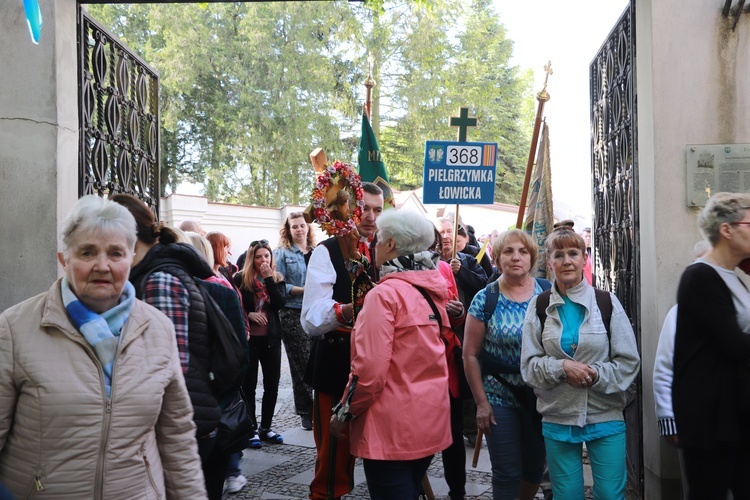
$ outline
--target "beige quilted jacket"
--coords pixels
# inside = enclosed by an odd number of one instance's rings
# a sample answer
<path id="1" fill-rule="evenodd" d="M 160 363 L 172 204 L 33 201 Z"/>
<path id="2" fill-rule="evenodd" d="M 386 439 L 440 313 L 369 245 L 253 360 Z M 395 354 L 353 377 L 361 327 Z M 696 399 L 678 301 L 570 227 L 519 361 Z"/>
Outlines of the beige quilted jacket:
<path id="1" fill-rule="evenodd" d="M 59 280 L 46 292 L 6 310 L 0 317 L 0 480 L 17 498 L 92 499 L 199 499 L 207 498 L 197 449 L 191 406 L 182 375 L 172 323 L 159 311 L 136 299 L 122 332 L 114 367 L 111 398 L 107 400 L 101 367 L 92 349 L 68 319 L 62 300 Z"/>

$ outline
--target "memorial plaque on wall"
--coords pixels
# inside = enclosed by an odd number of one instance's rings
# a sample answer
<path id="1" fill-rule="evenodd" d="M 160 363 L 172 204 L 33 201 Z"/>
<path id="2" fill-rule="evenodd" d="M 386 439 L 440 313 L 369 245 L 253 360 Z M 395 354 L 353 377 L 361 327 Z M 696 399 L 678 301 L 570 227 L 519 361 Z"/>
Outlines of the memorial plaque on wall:
<path id="1" fill-rule="evenodd" d="M 743 192 L 750 193 L 750 144 L 698 144 L 687 146 L 687 206 L 704 206 L 712 194 L 718 192 Z"/>

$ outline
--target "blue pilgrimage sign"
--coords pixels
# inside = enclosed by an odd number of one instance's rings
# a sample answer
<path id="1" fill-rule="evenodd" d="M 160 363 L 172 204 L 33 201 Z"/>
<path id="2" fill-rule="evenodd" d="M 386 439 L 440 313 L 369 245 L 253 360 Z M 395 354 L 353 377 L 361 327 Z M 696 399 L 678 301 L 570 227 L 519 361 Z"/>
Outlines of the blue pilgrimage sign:
<path id="1" fill-rule="evenodd" d="M 493 204 L 494 198 L 496 167 L 497 143 L 453 142 L 449 141 L 426 141 L 423 182 L 423 203 L 430 204 Z"/>

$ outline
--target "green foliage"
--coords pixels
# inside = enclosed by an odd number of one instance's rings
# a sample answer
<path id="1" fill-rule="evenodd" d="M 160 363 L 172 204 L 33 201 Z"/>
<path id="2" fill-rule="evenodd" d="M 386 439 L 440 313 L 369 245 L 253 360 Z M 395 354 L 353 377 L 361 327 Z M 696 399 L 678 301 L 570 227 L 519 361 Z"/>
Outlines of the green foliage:
<path id="1" fill-rule="evenodd" d="M 368 54 L 375 56 L 373 128 L 381 131 L 380 144 L 394 189 L 408 189 L 421 186 L 424 140 L 454 138 L 447 119 L 461 106 L 468 106 L 479 119 L 479 127 L 469 132 L 469 140 L 499 142 L 497 200 L 518 202 L 533 115 L 533 101 L 530 95 L 531 76 L 508 64 L 513 45 L 487 1 L 477 1 L 466 7 L 461 0 L 370 0 L 363 6 L 346 2 L 291 2 L 99 5 L 88 7 L 92 14 L 153 66 L 161 74 L 162 186 L 173 191 L 181 181 L 202 182 L 210 200 L 274 206 L 305 203 L 311 190 L 313 173 L 308 160 L 311 149 L 323 146 L 330 159 L 355 160 Z"/>
<path id="2" fill-rule="evenodd" d="M 456 140 L 456 129 L 450 128 L 449 117 L 457 115 L 459 107 L 470 107 L 471 115 L 478 117 L 478 127 L 469 131 L 468 140 L 475 142 L 498 142 L 498 155 L 495 200 L 508 203 L 519 203 L 529 145 L 531 126 L 534 118 L 531 92 L 532 74 L 510 65 L 513 44 L 506 36 L 506 31 L 487 1 L 475 1 L 466 8 L 460 3 L 433 5 L 432 9 L 416 10 L 412 33 L 404 45 L 397 65 L 400 69 L 393 97 L 403 115 L 388 121 L 389 125 L 382 130 L 381 148 L 394 186 L 416 187 L 422 184 L 424 145 L 425 140 Z M 465 28 L 453 35 L 445 27 L 458 25 Z"/>

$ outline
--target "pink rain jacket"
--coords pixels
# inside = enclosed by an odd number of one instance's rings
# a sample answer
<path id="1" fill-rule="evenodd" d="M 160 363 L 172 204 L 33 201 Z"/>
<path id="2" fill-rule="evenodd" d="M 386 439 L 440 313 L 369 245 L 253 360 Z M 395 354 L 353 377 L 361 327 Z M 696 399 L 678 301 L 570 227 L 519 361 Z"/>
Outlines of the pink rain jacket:
<path id="1" fill-rule="evenodd" d="M 363 458 L 383 460 L 412 460 L 425 457 L 445 449 L 451 444 L 448 372 L 444 343 L 430 305 L 413 284 L 419 285 L 429 293 L 436 305 L 441 316 L 444 334 L 452 333 L 444 304 L 448 297 L 445 280 L 437 270 L 394 272 L 383 277 L 377 286 L 368 293 L 352 333 L 350 385 L 353 375 L 359 376 L 349 411 L 355 418 L 351 422 L 349 431 L 352 454 Z"/>

